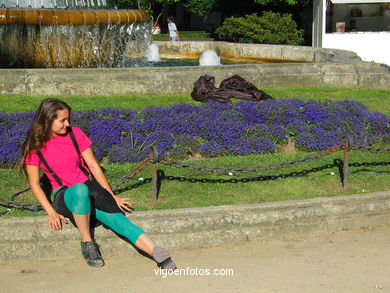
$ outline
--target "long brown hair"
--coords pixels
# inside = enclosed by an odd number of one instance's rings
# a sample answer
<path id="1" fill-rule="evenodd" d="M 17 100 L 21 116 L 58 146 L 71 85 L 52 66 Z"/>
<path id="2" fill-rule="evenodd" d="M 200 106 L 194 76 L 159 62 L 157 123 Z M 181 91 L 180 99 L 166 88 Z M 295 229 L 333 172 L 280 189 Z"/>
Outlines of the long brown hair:
<path id="1" fill-rule="evenodd" d="M 18 168 L 20 173 L 24 168 L 24 162 L 28 154 L 33 150 L 37 151 L 41 149 L 49 138 L 51 127 L 53 122 L 57 117 L 57 111 L 67 109 L 70 113 L 71 107 L 64 102 L 58 99 L 53 98 L 49 98 L 42 101 L 37 110 L 33 119 L 30 129 L 28 130 L 26 138 L 22 146 L 22 153 Z"/>

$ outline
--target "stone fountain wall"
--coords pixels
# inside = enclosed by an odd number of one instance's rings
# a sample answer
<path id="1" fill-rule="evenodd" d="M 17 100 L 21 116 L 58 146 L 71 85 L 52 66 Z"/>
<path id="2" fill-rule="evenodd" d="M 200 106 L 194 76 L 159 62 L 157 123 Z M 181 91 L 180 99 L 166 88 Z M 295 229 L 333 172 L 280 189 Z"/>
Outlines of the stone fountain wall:
<path id="1" fill-rule="evenodd" d="M 154 42 L 158 45 L 161 57 L 168 58 L 198 58 L 205 50 L 215 50 L 220 57 L 240 61 L 274 63 L 304 62 L 305 63 L 353 63 L 362 62 L 361 58 L 356 53 L 349 51 L 298 46 L 269 45 L 265 44 L 243 44 L 224 42 L 214 42 L 210 41 L 196 42 L 161 42 Z"/>
<path id="2" fill-rule="evenodd" d="M 202 75 L 207 74 L 215 77 L 217 86 L 224 79 L 236 74 L 250 81 L 260 88 L 284 86 L 331 87 L 385 89 L 390 89 L 390 70 L 385 66 L 375 63 L 362 62 L 355 54 L 345 51 L 325 50 L 301 47 L 258 45 L 251 45 L 259 52 L 289 52 L 293 51 L 302 56 L 309 56 L 312 60 L 302 60 L 296 63 L 251 64 L 195 67 L 136 68 L 86 69 L 0 69 L 0 94 L 45 95 L 56 95 L 60 96 L 79 95 L 91 96 L 96 95 L 120 95 L 132 93 L 139 94 L 188 94 L 192 91 L 194 82 Z M 186 50 L 180 48 L 209 48 L 210 42 L 164 42 L 165 48 L 159 43 L 161 55 L 169 48 L 175 48 L 177 54 Z M 235 44 L 235 50 L 240 53 L 240 57 L 248 55 L 249 47 L 245 45 Z M 231 43 L 217 43 L 216 46 L 221 46 L 231 47 Z"/>

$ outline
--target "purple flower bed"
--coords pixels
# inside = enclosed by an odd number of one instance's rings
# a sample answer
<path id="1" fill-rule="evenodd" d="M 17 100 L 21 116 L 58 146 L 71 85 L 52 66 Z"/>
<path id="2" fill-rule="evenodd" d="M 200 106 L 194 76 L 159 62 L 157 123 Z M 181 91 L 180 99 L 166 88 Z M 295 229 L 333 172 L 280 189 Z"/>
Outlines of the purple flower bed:
<path id="1" fill-rule="evenodd" d="M 376 143 L 390 144 L 390 119 L 383 114 L 369 111 L 363 104 L 349 100 L 334 102 L 303 101 L 298 99 L 276 101 L 272 100 L 261 102 L 239 102 L 235 104 L 209 103 L 198 106 L 185 104 L 174 105 L 166 108 L 147 108 L 138 113 L 130 110 L 119 110 L 110 108 L 93 111 L 80 111 L 72 113 L 72 124 L 82 128 L 93 142 L 93 149 L 98 159 L 109 157 L 110 161 L 122 163 L 139 161 L 147 155 L 151 146 L 156 145 L 161 155 L 182 156 L 192 152 L 198 152 L 209 157 L 225 155 L 242 155 L 274 152 L 277 144 L 285 143 L 290 135 L 294 137 L 298 148 L 310 151 L 326 149 L 331 146 L 341 144 L 347 136 L 352 139 L 354 144 L 365 145 Z M 34 112 L 8 114 L 0 112 L 0 168 L 15 166 L 20 155 L 20 148 L 33 116 Z"/>

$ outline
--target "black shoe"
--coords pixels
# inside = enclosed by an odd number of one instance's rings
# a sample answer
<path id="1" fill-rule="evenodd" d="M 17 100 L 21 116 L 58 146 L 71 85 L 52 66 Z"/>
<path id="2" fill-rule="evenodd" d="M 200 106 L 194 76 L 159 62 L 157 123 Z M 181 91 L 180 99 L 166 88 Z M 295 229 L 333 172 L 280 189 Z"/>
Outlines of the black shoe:
<path id="1" fill-rule="evenodd" d="M 165 249 L 161 247 L 157 246 L 153 248 L 153 257 L 157 263 L 158 267 L 162 268 L 160 269 L 174 270 L 177 268 L 176 265 L 171 258 L 169 252 Z"/>
<path id="2" fill-rule="evenodd" d="M 91 242 L 81 242 L 81 248 L 82 254 L 86 261 L 88 265 L 92 266 L 93 267 L 100 267 L 104 266 L 104 260 L 102 259 L 101 252 L 100 252 L 98 244 L 94 241 L 89 241 Z"/>

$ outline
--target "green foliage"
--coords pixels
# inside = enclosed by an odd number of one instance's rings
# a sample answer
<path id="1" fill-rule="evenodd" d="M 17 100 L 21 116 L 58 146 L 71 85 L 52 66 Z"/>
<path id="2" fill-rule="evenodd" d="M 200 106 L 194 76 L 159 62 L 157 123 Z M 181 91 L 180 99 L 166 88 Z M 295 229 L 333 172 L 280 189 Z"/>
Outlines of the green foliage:
<path id="1" fill-rule="evenodd" d="M 305 6 L 309 4 L 310 0 L 253 0 L 254 3 L 261 5 L 269 5 L 271 4 L 276 6 L 279 5 L 287 4 L 293 6 L 302 5 L 300 6 Z"/>
<path id="2" fill-rule="evenodd" d="M 212 38 L 209 32 L 202 32 L 180 31 L 180 39 L 183 40 L 201 40 L 210 39 Z M 159 41 L 164 40 L 162 41 L 168 40 L 169 36 L 169 34 L 157 34 L 152 36 L 153 41 Z"/>
<path id="3" fill-rule="evenodd" d="M 161 6 L 166 7 L 169 5 L 183 1 L 181 0 L 110 0 L 108 1 L 120 6 L 145 10 L 150 12 L 155 11 L 157 6 Z M 204 15 L 208 12 L 215 7 L 216 3 L 220 0 L 185 0 L 184 5 L 188 11 L 200 15 Z"/>
<path id="4" fill-rule="evenodd" d="M 154 8 L 156 4 L 169 5 L 178 2 L 182 1 L 180 0 L 111 0 L 113 3 L 118 4 L 124 4 L 130 8 L 134 8 L 149 11 Z"/>
<path id="5" fill-rule="evenodd" d="M 110 5 L 110 6 L 114 4 L 115 5 L 120 8 L 125 8 L 138 9 L 147 10 L 148 6 L 148 0 L 141 0 L 139 1 L 135 0 L 108 0 L 108 2 Z"/>
<path id="6" fill-rule="evenodd" d="M 185 7 L 188 11 L 198 15 L 203 16 L 213 9 L 218 1 L 219 0 L 187 0 L 184 4 Z"/>
<path id="7" fill-rule="evenodd" d="M 109 1 L 116 5 L 120 8 L 130 8 L 144 10 L 148 12 L 150 14 L 151 18 L 151 22 L 152 24 L 157 23 L 159 19 L 162 15 L 164 10 L 167 6 L 182 1 L 180 0 L 107 0 Z M 158 15 L 156 19 L 153 17 L 156 13 Z"/>
<path id="8" fill-rule="evenodd" d="M 256 14 L 252 14 L 237 18 L 233 17 L 226 19 L 221 27 L 216 31 L 220 39 L 223 39 L 243 43 L 281 44 L 288 45 L 299 45 L 303 43 L 303 30 L 298 30 L 297 25 L 293 19 L 291 14 L 284 14 L 276 13 L 269 11 L 263 13 L 262 17 Z"/>
<path id="9" fill-rule="evenodd" d="M 264 91 L 277 99 L 287 99 L 299 97 L 301 99 L 306 101 L 312 99 L 320 101 L 324 101 L 329 100 L 333 101 L 346 100 L 353 100 L 363 103 L 372 111 L 378 111 L 390 117 L 390 90 L 357 89 L 347 88 L 313 87 L 274 87 L 272 88 L 262 88 Z M 156 107 L 167 107 L 174 104 L 184 103 L 197 104 L 202 104 L 192 99 L 189 93 L 187 94 L 151 95 L 129 94 L 121 96 L 74 96 L 66 97 L 58 96 L 58 98 L 63 99 L 75 109 L 80 110 L 87 110 L 114 107 L 120 109 L 130 109 L 138 111 L 151 106 Z M 0 107 L 1 111 L 8 113 L 31 111 L 36 110 L 42 100 L 48 96 L 1 95 L 0 96 Z"/>

